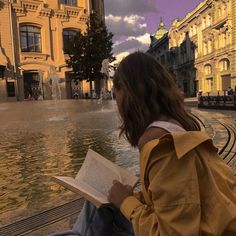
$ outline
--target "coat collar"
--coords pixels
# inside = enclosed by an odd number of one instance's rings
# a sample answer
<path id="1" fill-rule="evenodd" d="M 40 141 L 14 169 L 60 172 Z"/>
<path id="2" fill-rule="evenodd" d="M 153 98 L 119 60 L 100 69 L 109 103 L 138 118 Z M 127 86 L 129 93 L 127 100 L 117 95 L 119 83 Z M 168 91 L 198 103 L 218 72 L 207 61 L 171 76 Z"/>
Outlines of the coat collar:
<path id="1" fill-rule="evenodd" d="M 219 150 L 215 147 L 214 146 L 212 140 L 205 132 L 199 131 L 189 131 L 187 132 L 175 132 L 162 136 L 160 139 L 166 138 L 168 136 L 172 138 L 173 140 L 174 145 L 177 157 L 179 159 L 181 158 L 187 153 L 201 144 L 207 141 L 209 141 L 210 142 L 212 147 L 214 147 L 215 151 Z"/>
<path id="2" fill-rule="evenodd" d="M 201 144 L 207 141 L 210 142 L 210 146 L 217 152 L 218 149 L 214 146 L 212 140 L 205 132 L 199 131 L 190 131 L 184 132 L 180 131 L 182 132 L 177 132 L 169 133 L 164 135 L 158 139 L 155 139 L 148 142 L 142 147 L 141 152 L 143 154 L 149 155 L 151 151 L 154 147 L 159 145 L 160 141 L 164 140 L 165 139 L 172 139 L 174 146 L 177 158 L 180 159 L 187 153 Z"/>

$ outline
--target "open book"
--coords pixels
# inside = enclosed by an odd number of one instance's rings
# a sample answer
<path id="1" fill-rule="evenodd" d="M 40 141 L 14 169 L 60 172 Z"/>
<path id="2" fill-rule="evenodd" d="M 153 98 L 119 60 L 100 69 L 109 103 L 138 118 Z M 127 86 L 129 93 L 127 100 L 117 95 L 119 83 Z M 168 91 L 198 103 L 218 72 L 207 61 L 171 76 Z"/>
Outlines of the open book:
<path id="1" fill-rule="evenodd" d="M 72 191 L 79 194 L 86 199 L 93 203 L 96 207 L 100 207 L 105 204 L 108 204 L 107 198 L 108 192 L 112 185 L 112 181 L 115 179 L 119 180 L 122 184 L 126 185 L 130 185 L 134 187 L 138 181 L 138 177 L 134 176 L 127 170 L 123 169 L 100 155 L 93 150 L 89 149 L 83 164 L 75 178 L 70 177 L 58 176 L 53 176 L 52 179 L 59 184 Z"/>

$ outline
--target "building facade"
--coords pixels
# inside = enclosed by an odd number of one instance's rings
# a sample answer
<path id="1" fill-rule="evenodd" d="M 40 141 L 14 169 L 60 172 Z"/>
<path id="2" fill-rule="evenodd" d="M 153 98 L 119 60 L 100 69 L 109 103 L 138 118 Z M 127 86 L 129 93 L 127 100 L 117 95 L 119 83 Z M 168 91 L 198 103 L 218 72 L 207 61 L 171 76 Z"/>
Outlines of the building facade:
<path id="1" fill-rule="evenodd" d="M 95 10 L 104 18 L 104 11 L 103 0 L 99 1 L 91 0 L 48 0 L 44 1 L 38 0 L 16 0 L 13 2 L 5 0 L 0 0 L 0 101 L 34 99 L 72 98 L 75 91 L 85 92 L 90 89 L 86 83 L 74 83 L 71 74 L 71 69 L 67 67 L 66 61 L 68 58 L 66 51 L 69 45 L 77 31 L 85 32 L 86 25 L 90 11 Z"/>
<path id="2" fill-rule="evenodd" d="M 230 88 L 236 89 L 236 4 L 236 0 L 206 0 L 201 3 L 191 12 L 186 15 L 184 19 L 180 20 L 174 20 L 168 33 L 168 37 L 169 41 L 167 50 L 170 54 L 172 59 L 170 67 L 175 76 L 177 82 L 184 92 L 186 96 L 195 96 L 199 90 L 200 92 L 213 94 L 222 93 Z M 153 54 L 159 49 L 151 47 L 149 51 Z"/>

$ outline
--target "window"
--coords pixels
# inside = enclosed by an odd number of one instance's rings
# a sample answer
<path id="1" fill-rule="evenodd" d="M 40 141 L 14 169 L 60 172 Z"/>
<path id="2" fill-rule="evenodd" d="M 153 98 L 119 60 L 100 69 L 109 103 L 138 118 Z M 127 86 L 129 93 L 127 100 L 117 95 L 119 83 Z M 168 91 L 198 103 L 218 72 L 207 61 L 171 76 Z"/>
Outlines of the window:
<path id="1" fill-rule="evenodd" d="M 207 78 L 206 81 L 206 90 L 207 92 L 211 92 L 213 87 L 213 78 Z"/>
<path id="2" fill-rule="evenodd" d="M 0 79 L 3 79 L 4 77 L 5 66 L 4 65 L 0 65 Z"/>
<path id="3" fill-rule="evenodd" d="M 228 71 L 230 68 L 230 61 L 228 59 L 224 59 L 220 61 L 219 64 L 219 68 L 221 72 L 226 71 Z"/>
<path id="4" fill-rule="evenodd" d="M 14 82 L 7 82 L 7 91 L 8 97 L 15 97 L 15 87 Z"/>
<path id="5" fill-rule="evenodd" d="M 207 42 L 204 42 L 203 45 L 203 55 L 207 55 L 208 51 L 208 46 Z"/>
<path id="6" fill-rule="evenodd" d="M 225 32 L 221 34 L 221 47 L 225 47 L 227 43 L 227 39 L 226 32 Z"/>
<path id="7" fill-rule="evenodd" d="M 205 16 L 202 20 L 202 29 L 205 29 L 206 27 L 206 18 Z"/>
<path id="8" fill-rule="evenodd" d="M 226 16 L 227 12 L 227 5 L 225 3 L 222 7 L 222 16 Z"/>
<path id="9" fill-rule="evenodd" d="M 26 25 L 20 27 L 21 48 L 21 51 L 24 52 L 41 52 L 41 30 L 40 28 L 35 26 Z"/>
<path id="10" fill-rule="evenodd" d="M 60 0 L 60 3 L 66 5 L 73 6 L 77 6 L 77 0 Z"/>
<path id="11" fill-rule="evenodd" d="M 67 29 L 63 31 L 63 45 L 64 53 L 68 53 L 70 48 L 71 42 L 72 44 L 77 33 L 77 31 L 75 30 Z"/>
<path id="12" fill-rule="evenodd" d="M 204 69 L 205 73 L 205 75 L 211 75 L 212 73 L 212 66 L 210 64 L 206 64 L 208 65 L 205 65 Z"/>
<path id="13" fill-rule="evenodd" d="M 212 40 L 209 40 L 208 43 L 208 53 L 212 53 L 213 49 L 213 45 Z"/>
<path id="14" fill-rule="evenodd" d="M 210 26 L 211 26 L 212 22 L 212 17 L 210 13 L 207 18 L 207 27 Z"/>

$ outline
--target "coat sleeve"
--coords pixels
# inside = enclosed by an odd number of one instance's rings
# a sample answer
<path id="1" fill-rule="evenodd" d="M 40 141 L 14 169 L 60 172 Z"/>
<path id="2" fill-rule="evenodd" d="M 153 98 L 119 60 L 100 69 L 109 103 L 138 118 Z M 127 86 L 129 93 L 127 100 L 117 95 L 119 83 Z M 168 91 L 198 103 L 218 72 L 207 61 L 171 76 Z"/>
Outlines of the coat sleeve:
<path id="1" fill-rule="evenodd" d="M 198 181 L 194 158 L 194 152 L 191 152 L 179 160 L 176 156 L 174 152 L 165 153 L 161 158 L 156 148 L 151 152 L 150 161 L 147 169 L 148 187 L 147 192 L 152 204 L 148 205 L 141 202 L 134 196 L 130 196 L 123 201 L 120 210 L 132 223 L 134 230 L 136 236 L 151 236 L 176 235 L 174 236 L 185 235 L 192 236 L 199 235 L 200 223 L 200 206 Z"/>

